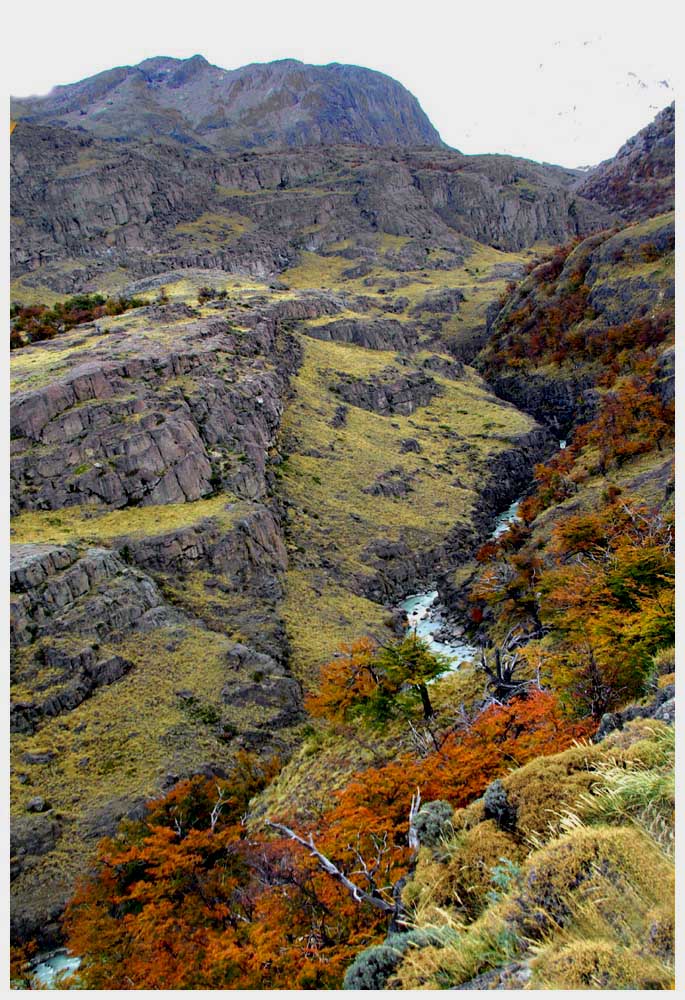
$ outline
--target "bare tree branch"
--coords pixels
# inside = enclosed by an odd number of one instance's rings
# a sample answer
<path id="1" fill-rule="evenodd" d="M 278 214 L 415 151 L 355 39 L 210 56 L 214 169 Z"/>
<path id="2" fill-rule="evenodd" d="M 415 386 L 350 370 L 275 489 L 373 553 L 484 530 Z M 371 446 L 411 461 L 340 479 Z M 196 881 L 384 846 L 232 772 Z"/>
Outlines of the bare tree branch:
<path id="1" fill-rule="evenodd" d="M 408 845 L 415 853 L 419 848 L 419 840 L 416 828 L 415 821 L 421 805 L 421 796 L 420 789 L 417 787 L 416 793 L 412 797 L 409 815 Z"/>
<path id="2" fill-rule="evenodd" d="M 439 739 L 433 727 L 429 724 L 425 723 L 422 731 L 418 730 L 411 720 L 407 720 L 409 726 L 413 748 L 419 757 L 424 758 L 435 751 L 439 751 L 446 736 L 446 735 Z"/>
<path id="3" fill-rule="evenodd" d="M 351 844 L 347 845 L 349 850 L 354 854 L 360 867 L 351 873 L 353 875 L 364 875 L 373 891 L 377 889 L 375 881 L 375 877 L 379 870 L 384 856 L 388 853 L 387 840 L 387 831 L 381 839 L 372 833 L 371 838 L 376 849 L 376 853 L 370 868 L 363 857 L 359 848 L 360 834 L 357 835 L 357 847 L 353 848 Z"/>
<path id="4" fill-rule="evenodd" d="M 310 854 L 315 857 L 322 869 L 342 885 L 350 895 L 355 902 L 361 903 L 365 902 L 386 913 L 395 914 L 397 905 L 388 902 L 378 895 L 365 891 L 349 879 L 347 875 L 315 846 L 311 833 L 306 841 L 290 828 L 282 824 L 267 821 L 267 826 L 280 832 L 309 850 Z"/>
<path id="5" fill-rule="evenodd" d="M 210 828 L 213 833 L 226 800 L 226 793 L 224 788 L 223 788 L 217 783 L 216 787 L 218 794 L 218 799 L 214 806 L 210 815 Z"/>

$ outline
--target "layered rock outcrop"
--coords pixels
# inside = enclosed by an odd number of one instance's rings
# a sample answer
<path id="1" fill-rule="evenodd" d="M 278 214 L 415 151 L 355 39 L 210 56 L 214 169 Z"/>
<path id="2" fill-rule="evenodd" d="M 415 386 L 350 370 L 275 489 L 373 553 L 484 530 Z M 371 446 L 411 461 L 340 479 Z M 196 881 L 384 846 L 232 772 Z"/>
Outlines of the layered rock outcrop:
<path id="1" fill-rule="evenodd" d="M 414 371 L 398 377 L 397 369 L 391 368 L 368 380 L 355 379 L 343 374 L 341 378 L 333 384 L 332 391 L 347 403 L 384 415 L 399 414 L 410 415 L 418 407 L 427 405 L 434 397 L 442 392 L 440 385 L 429 375 L 421 371 Z"/>
<path id="2" fill-rule="evenodd" d="M 12 233 L 11 262 L 13 275 L 29 275 L 61 293 L 74 291 L 123 266 L 136 278 L 178 268 L 213 268 L 265 277 L 277 274 L 297 262 L 302 251 L 330 254 L 345 240 L 349 245 L 339 252 L 350 260 L 350 276 L 376 261 L 399 274 L 418 269 L 441 270 L 460 266 L 471 252 L 466 237 L 507 250 L 518 250 L 540 240 L 559 242 L 611 225 L 616 216 L 572 191 L 575 173 L 507 157 L 466 157 L 455 151 L 336 147 L 297 152 L 263 152 L 240 156 L 170 145 L 104 142 L 85 133 L 21 120 L 13 134 L 11 148 Z M 380 248 L 373 243 L 380 232 L 403 239 L 403 243 Z"/>
<path id="3" fill-rule="evenodd" d="M 14 511 L 11 580 L 11 632 L 13 647 L 11 727 L 14 732 L 13 933 L 50 944 L 57 929 L 51 922 L 65 902 L 97 839 L 113 831 L 119 818 L 162 789 L 170 772 L 174 781 L 204 766 L 227 772 L 239 746 L 268 754 L 284 746 L 282 735 L 302 718 L 302 693 L 288 666 L 288 642 L 278 608 L 283 595 L 287 556 L 277 508 L 270 505 L 269 460 L 280 426 L 290 372 L 298 366 L 299 347 L 272 316 L 242 313 L 240 330 L 225 319 L 198 320 L 194 309 L 154 305 L 128 316 L 108 334 L 83 326 L 55 343 L 25 350 L 41 366 L 17 365 L 17 390 L 12 405 Z M 49 537 L 62 535 L 66 541 L 31 541 L 36 528 Z M 103 767 L 119 788 L 117 796 L 108 794 Z M 64 348 L 71 353 L 67 370 L 59 363 Z M 143 760 L 135 747 L 139 738 L 146 742 Z M 98 751 L 99 731 L 108 734 Z"/>
<path id="4" fill-rule="evenodd" d="M 418 334 L 415 328 L 396 320 L 382 319 L 339 319 L 331 322 L 307 327 L 306 334 L 320 340 L 346 343 L 373 350 L 406 352 L 417 346 Z"/>
<path id="5" fill-rule="evenodd" d="M 249 334 L 233 330 L 227 321 L 217 320 L 181 327 L 178 338 L 169 349 L 122 335 L 111 339 L 123 360 L 110 360 L 110 351 L 104 349 L 96 361 L 91 351 L 76 361 L 68 374 L 41 387 L 18 392 L 12 402 L 10 422 L 12 442 L 12 508 L 15 513 L 23 509 L 54 509 L 91 502 L 117 509 L 132 504 L 160 504 L 193 501 L 212 493 L 219 486 L 254 500 L 264 495 L 267 451 L 274 438 L 282 412 L 283 375 L 255 355 L 275 349 L 276 323 L 256 319 Z M 233 380 L 221 377 L 230 357 Z"/>

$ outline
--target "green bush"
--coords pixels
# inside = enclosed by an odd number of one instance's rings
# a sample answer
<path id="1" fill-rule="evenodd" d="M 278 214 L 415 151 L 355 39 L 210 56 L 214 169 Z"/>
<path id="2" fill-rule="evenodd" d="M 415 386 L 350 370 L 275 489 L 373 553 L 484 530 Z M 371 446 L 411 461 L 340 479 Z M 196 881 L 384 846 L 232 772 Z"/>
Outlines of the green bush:
<path id="1" fill-rule="evenodd" d="M 385 989 L 388 979 L 397 969 L 405 952 L 410 948 L 442 947 L 455 936 L 448 928 L 423 930 L 418 929 L 405 933 L 390 934 L 382 944 L 368 948 L 359 954 L 346 972 L 343 983 L 343 989 L 350 990 L 362 989 L 367 990 Z"/>
<path id="2" fill-rule="evenodd" d="M 452 820 L 454 811 L 452 806 L 444 800 L 437 800 L 423 804 L 414 820 L 414 827 L 418 838 L 421 845 L 431 847 L 438 846 L 440 842 L 453 833 Z"/>

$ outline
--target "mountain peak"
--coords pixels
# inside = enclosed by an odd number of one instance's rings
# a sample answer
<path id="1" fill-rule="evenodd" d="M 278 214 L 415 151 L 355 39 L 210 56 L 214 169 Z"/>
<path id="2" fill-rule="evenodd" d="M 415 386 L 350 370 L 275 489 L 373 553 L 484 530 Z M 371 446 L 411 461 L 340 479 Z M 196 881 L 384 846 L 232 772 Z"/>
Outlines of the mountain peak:
<path id="1" fill-rule="evenodd" d="M 413 95 L 392 77 L 364 67 L 333 63 L 320 67 L 289 58 L 228 70 L 212 65 L 204 56 L 197 54 L 185 59 L 163 56 L 148 57 L 136 66 L 117 67 L 73 84 L 57 87 L 46 97 L 13 100 L 12 117 L 70 127 L 78 126 L 101 138 L 132 139 L 171 139 L 185 144 L 231 151 L 253 148 L 298 147 L 356 143 L 371 146 L 444 146 L 439 136 Z"/>

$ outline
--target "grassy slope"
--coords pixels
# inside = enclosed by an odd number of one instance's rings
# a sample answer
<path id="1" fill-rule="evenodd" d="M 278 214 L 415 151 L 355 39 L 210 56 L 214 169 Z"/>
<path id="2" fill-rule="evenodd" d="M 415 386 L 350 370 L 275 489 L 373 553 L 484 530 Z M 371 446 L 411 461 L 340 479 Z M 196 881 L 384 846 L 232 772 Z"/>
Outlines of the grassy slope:
<path id="1" fill-rule="evenodd" d="M 327 602 L 329 581 L 336 583 L 369 574 L 362 552 L 373 539 L 406 540 L 414 549 L 428 549 L 440 543 L 453 525 L 468 518 L 477 495 L 477 487 L 491 455 L 506 446 L 508 439 L 531 426 L 529 418 L 503 407 L 486 390 L 474 372 L 458 382 L 436 377 L 444 392 L 410 416 L 384 416 L 350 405 L 345 426 L 336 429 L 329 425 L 340 399 L 329 388 L 334 373 L 341 372 L 363 378 L 393 366 L 402 374 L 392 352 L 380 352 L 304 338 L 304 364 L 294 383 L 296 396 L 287 413 L 283 429 L 291 453 L 281 470 L 283 490 L 291 506 L 292 567 L 285 612 L 292 627 L 295 650 L 300 650 L 305 671 L 321 658 L 321 628 L 316 613 L 309 619 L 298 614 L 311 590 L 326 590 L 322 603 Z M 404 497 L 371 496 L 363 492 L 381 472 L 400 467 L 413 476 L 411 493 Z M 343 638 L 352 639 L 366 623 L 359 618 L 360 604 L 350 606 L 350 629 Z M 422 452 L 402 454 L 400 442 L 409 437 L 418 441 Z M 334 569 L 330 574 L 320 568 L 323 554 Z M 377 609 L 373 610 L 372 624 L 378 621 Z M 328 639 L 328 653 L 336 647 Z"/>
<path id="2" fill-rule="evenodd" d="M 43 720 L 34 735 L 13 734 L 11 764 L 11 796 L 13 816 L 24 817 L 29 800 L 40 795 L 52 805 L 51 817 L 58 818 L 63 833 L 54 851 L 15 881 L 18 888 L 25 879 L 38 900 L 44 888 L 49 897 L 56 886 L 68 887 L 93 843 L 87 840 L 100 812 L 112 812 L 119 800 L 127 803 L 157 795 L 167 774 L 192 774 L 204 761 L 228 768 L 235 755 L 234 735 L 264 722 L 264 711 L 253 704 L 239 707 L 222 703 L 221 691 L 226 681 L 226 654 L 234 642 L 243 640 L 244 602 L 204 586 L 211 574 L 198 571 L 188 573 L 183 581 L 156 577 L 165 601 L 182 612 L 180 623 L 139 634 L 132 631 L 100 643 L 98 657 L 119 655 L 135 664 L 130 672 L 111 686 L 101 687 L 71 712 Z M 254 507 L 248 502 L 237 502 L 233 495 L 226 493 L 193 503 L 127 508 L 115 511 L 84 506 L 52 511 L 25 512 L 11 520 L 11 543 L 72 543 L 83 554 L 89 546 L 110 547 L 126 538 L 153 537 L 209 519 L 227 531 Z M 12 353 L 11 366 L 13 389 L 27 391 L 49 384 L 95 354 L 105 359 L 130 356 L 131 349 L 154 352 L 157 346 L 167 346 L 183 329 L 187 321 L 153 325 L 138 310 L 118 318 L 100 321 L 110 332 L 98 334 L 92 326 L 78 328 L 45 344 L 37 344 Z M 41 702 L 64 686 L 63 671 L 47 668 L 34 658 L 41 642 L 18 650 L 13 660 L 13 699 Z M 57 638 L 50 644 L 74 653 L 87 646 L 87 636 Z M 47 764 L 26 764 L 23 754 L 56 751 L 56 758 Z M 195 700 L 179 698 L 178 691 L 191 691 Z M 249 672 L 242 679 L 249 685 Z"/>
<path id="3" fill-rule="evenodd" d="M 105 815 L 118 800 L 129 802 L 157 794 L 165 775 L 191 773 L 204 761 L 228 767 L 236 752 L 232 735 L 261 723 L 264 712 L 255 705 L 237 707 L 223 704 L 219 696 L 226 679 L 226 653 L 234 642 L 243 639 L 229 596 L 209 593 L 203 586 L 208 573 L 188 573 L 178 593 L 159 579 L 165 599 L 186 613 L 177 625 L 158 627 L 142 635 L 130 632 L 100 644 L 98 656 L 120 655 L 135 664 L 131 672 L 110 686 L 102 687 L 71 712 L 44 720 L 34 734 L 13 734 L 11 758 L 11 796 L 13 815 L 22 816 L 30 799 L 40 794 L 52 805 L 52 817 L 58 818 L 63 832 L 55 851 L 42 861 L 37 883 L 35 871 L 26 874 L 37 897 L 43 884 L 49 895 L 56 885 L 69 885 L 85 851 L 91 850 L 84 839 L 100 811 Z M 153 536 L 209 518 L 227 528 L 251 505 L 237 504 L 227 511 L 228 494 L 202 502 L 106 512 L 77 508 L 56 512 L 25 513 L 13 521 L 12 542 L 74 543 L 83 551 L 89 545 L 108 546 L 122 536 Z M 62 670 L 36 669 L 34 656 L 41 643 L 22 648 L 15 656 L 12 695 L 15 700 L 43 700 L 64 685 L 58 681 Z M 87 644 L 84 637 L 52 639 L 51 645 L 76 652 Z M 45 765 L 25 764 L 23 754 L 56 751 L 56 758 Z M 193 692 L 193 702 L 177 696 L 183 690 Z"/>
<path id="4" fill-rule="evenodd" d="M 422 848 L 416 872 L 403 893 L 418 927 L 441 928 L 447 944 L 441 948 L 410 949 L 387 985 L 402 989 L 453 988 L 481 974 L 486 977 L 478 988 L 496 988 L 498 983 L 535 989 L 629 988 L 672 988 L 674 766 L 673 730 L 656 721 L 638 720 L 596 746 L 581 746 L 512 771 L 502 782 L 509 802 L 518 808 L 515 831 L 499 830 L 495 821 L 485 818 L 482 799 L 455 813 L 452 829 L 438 849 Z"/>

